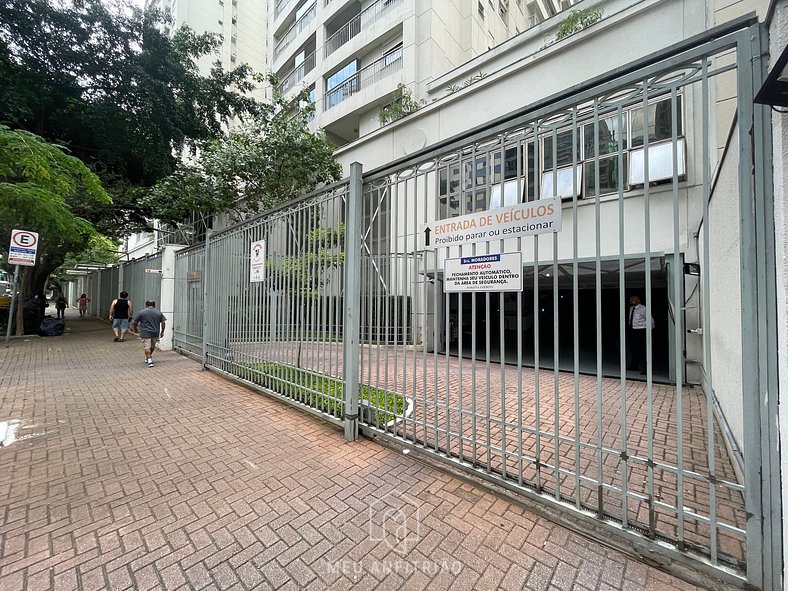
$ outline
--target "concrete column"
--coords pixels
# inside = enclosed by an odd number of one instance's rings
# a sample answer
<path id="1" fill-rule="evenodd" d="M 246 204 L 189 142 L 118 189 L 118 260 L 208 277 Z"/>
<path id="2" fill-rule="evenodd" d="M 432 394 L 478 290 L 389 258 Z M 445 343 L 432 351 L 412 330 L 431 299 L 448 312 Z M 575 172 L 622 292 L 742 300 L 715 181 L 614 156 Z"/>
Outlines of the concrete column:
<path id="1" fill-rule="evenodd" d="M 184 247 L 181 245 L 165 245 L 162 254 L 161 296 L 160 297 L 159 308 L 167 319 L 164 337 L 160 340 L 159 345 L 162 350 L 172 350 L 173 346 L 173 329 L 175 298 L 175 253 Z"/>

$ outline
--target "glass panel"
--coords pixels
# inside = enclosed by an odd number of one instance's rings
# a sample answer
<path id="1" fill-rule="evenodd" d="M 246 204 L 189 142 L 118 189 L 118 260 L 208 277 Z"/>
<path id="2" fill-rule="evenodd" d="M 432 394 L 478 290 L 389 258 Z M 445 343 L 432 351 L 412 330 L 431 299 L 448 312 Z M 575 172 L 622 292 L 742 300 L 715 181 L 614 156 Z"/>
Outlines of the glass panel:
<path id="1" fill-rule="evenodd" d="M 357 72 L 357 60 L 353 60 L 328 78 L 326 84 L 326 90 L 329 91 Z"/>
<path id="2" fill-rule="evenodd" d="M 542 174 L 541 191 L 541 198 L 549 198 L 557 196 L 563 199 L 573 197 L 573 178 L 572 171 L 576 170 L 576 183 L 577 191 L 580 192 L 582 187 L 582 167 L 579 166 L 575 168 L 571 167 L 559 168 L 555 173 L 552 171 L 548 171 Z M 554 179 L 557 178 L 557 184 L 558 190 L 554 192 Z"/>
<path id="3" fill-rule="evenodd" d="M 486 165 L 487 157 L 479 157 L 475 159 L 475 167 L 472 161 L 465 161 L 463 167 L 464 175 L 464 189 L 467 190 L 472 189 L 474 185 L 474 177 L 475 179 L 475 185 L 478 187 L 486 184 L 487 167 Z M 475 176 L 473 175 L 472 170 L 475 168 Z"/>
<path id="4" fill-rule="evenodd" d="M 490 209 L 509 206 L 518 204 L 520 201 L 518 191 L 518 182 L 516 178 L 503 183 L 503 203 L 501 197 L 501 184 L 496 184 L 491 187 Z"/>
<path id="5" fill-rule="evenodd" d="M 672 138 L 672 130 L 671 103 L 671 99 L 665 99 L 649 105 L 648 121 L 649 127 L 648 131 L 649 143 Z M 632 146 L 641 146 L 644 142 L 644 132 L 643 109 L 640 107 L 633 110 L 631 115 L 632 119 Z M 682 105 L 681 96 L 677 96 L 676 107 L 678 115 L 677 130 L 678 136 L 683 134 L 682 126 L 681 109 Z"/>
<path id="6" fill-rule="evenodd" d="M 655 145 L 649 145 L 648 151 L 649 155 L 649 182 L 654 182 L 662 180 L 669 180 L 673 178 L 673 142 L 671 141 Z M 641 184 L 645 183 L 644 158 L 644 148 L 631 151 L 629 180 L 630 184 Z M 684 137 L 677 141 L 677 151 L 678 167 L 677 176 L 682 177 L 686 172 L 686 145 Z"/>
<path id="7" fill-rule="evenodd" d="M 464 214 L 475 213 L 473 212 L 484 211 L 487 209 L 487 199 L 486 190 L 482 189 L 476 191 L 475 194 L 472 192 L 466 192 L 464 195 L 465 207 Z"/>
<path id="8" fill-rule="evenodd" d="M 555 134 L 557 141 L 557 156 L 558 166 L 572 165 L 572 130 L 565 130 Z M 543 139 L 543 157 L 544 165 L 543 170 L 553 169 L 553 135 L 551 134 Z M 577 141 L 577 158 L 579 162 L 581 157 L 580 146 L 580 134 L 578 134 Z"/>
<path id="9" fill-rule="evenodd" d="M 619 191 L 619 182 L 626 179 L 626 157 L 623 158 L 623 174 L 619 175 L 618 156 L 602 158 L 599 161 L 599 189 L 600 195 L 615 193 Z M 585 162 L 584 183 L 583 197 L 590 198 L 595 195 L 596 187 L 596 174 L 595 161 Z"/>
<path id="10" fill-rule="evenodd" d="M 614 153 L 621 149 L 626 147 L 626 118 L 622 116 L 622 122 L 624 129 L 620 129 L 619 123 L 617 117 L 611 117 L 599 120 L 599 128 L 598 132 L 599 144 L 599 154 L 601 155 Z M 593 158 L 597 153 L 594 143 L 594 123 L 584 125 L 584 159 Z"/>

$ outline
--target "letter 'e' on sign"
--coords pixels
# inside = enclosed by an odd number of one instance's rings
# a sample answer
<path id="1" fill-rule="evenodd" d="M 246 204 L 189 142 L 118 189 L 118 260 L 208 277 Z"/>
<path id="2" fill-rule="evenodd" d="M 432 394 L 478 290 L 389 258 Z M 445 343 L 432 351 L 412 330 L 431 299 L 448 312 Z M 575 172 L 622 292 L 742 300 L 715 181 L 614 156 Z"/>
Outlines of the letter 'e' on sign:
<path id="1" fill-rule="evenodd" d="M 14 229 L 11 235 L 11 240 L 8 253 L 8 263 L 14 265 L 35 266 L 39 237 L 38 233 L 24 230 Z"/>
<path id="2" fill-rule="evenodd" d="M 266 245 L 265 241 L 252 241 L 251 246 L 250 275 L 250 282 L 263 282 L 265 279 L 265 271 Z"/>

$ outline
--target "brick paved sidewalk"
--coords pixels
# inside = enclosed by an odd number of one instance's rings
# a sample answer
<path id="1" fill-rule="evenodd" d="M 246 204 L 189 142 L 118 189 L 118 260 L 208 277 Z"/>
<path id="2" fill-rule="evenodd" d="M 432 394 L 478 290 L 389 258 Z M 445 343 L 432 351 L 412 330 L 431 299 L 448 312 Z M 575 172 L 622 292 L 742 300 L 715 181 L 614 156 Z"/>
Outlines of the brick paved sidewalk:
<path id="1" fill-rule="evenodd" d="M 348 445 L 340 432 L 310 416 L 200 370 L 199 364 L 171 352 L 157 352 L 155 368 L 147 368 L 137 340 L 114 344 L 109 326 L 91 319 L 81 320 L 70 310 L 66 336 L 12 341 L 11 349 L 0 348 L 0 421 L 21 421 L 13 444 L 0 448 L 0 590 L 253 589 L 574 589 L 579 591 L 689 589 L 695 588 L 558 526 L 484 490 L 364 439 Z"/>

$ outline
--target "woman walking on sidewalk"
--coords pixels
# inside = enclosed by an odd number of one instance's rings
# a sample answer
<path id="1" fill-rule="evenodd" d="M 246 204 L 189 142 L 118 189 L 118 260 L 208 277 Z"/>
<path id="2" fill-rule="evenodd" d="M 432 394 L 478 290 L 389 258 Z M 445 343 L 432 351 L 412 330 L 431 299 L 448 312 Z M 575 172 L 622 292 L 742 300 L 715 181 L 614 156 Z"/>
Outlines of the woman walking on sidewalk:
<path id="1" fill-rule="evenodd" d="M 91 301 L 84 292 L 78 299 L 77 302 L 79 310 L 79 319 L 83 319 L 85 316 L 87 308 L 87 303 Z"/>

